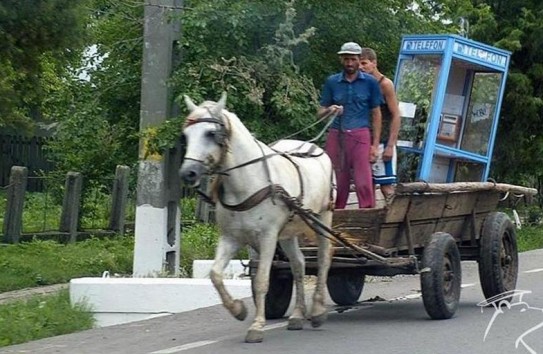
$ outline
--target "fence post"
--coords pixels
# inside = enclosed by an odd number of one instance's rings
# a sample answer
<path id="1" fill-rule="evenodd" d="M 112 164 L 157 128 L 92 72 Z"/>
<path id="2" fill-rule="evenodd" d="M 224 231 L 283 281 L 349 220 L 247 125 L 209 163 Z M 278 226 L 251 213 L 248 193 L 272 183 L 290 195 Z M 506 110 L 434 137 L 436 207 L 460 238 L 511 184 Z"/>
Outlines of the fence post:
<path id="1" fill-rule="evenodd" d="M 3 228 L 3 241 L 7 243 L 18 243 L 22 232 L 22 219 L 25 194 L 27 185 L 28 169 L 25 167 L 17 166 L 13 166 L 11 170 L 7 195 L 6 213 Z"/>
<path id="2" fill-rule="evenodd" d="M 130 170 L 129 166 L 118 165 L 116 168 L 115 176 L 112 193 L 112 201 L 109 225 L 109 229 L 119 232 L 122 236 L 124 234 L 125 216 L 126 207 L 128 191 L 128 182 Z"/>
<path id="3" fill-rule="evenodd" d="M 82 188 L 82 175 L 78 172 L 68 172 L 66 177 L 64 198 L 60 223 L 60 231 L 69 233 L 69 242 L 72 243 L 77 240 L 77 235 L 79 219 L 80 204 Z"/>

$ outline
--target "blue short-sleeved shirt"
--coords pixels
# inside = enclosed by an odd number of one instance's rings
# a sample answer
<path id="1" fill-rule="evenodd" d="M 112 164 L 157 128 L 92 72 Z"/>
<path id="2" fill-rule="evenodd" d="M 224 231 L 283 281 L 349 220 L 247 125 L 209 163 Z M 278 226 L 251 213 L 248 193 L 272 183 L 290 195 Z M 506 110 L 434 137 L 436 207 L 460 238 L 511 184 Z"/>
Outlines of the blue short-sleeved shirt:
<path id="1" fill-rule="evenodd" d="M 320 101 L 320 106 L 327 107 L 334 104 L 343 106 L 344 110 L 341 116 L 336 117 L 331 127 L 337 129 L 347 130 L 368 127 L 370 126 L 370 113 L 372 109 L 381 105 L 384 101 L 377 80 L 372 76 L 366 73 L 359 71 L 356 79 L 351 82 L 347 81 L 344 77 L 344 73 L 342 72 L 329 76 L 325 82 L 322 91 Z"/>

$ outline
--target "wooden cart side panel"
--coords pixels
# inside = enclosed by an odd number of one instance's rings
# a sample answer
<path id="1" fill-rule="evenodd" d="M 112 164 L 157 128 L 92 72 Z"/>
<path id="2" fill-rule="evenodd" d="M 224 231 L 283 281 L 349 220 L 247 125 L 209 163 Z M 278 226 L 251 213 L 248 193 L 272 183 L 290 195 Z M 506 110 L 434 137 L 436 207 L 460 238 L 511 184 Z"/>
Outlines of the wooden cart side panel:
<path id="1" fill-rule="evenodd" d="M 485 213 L 495 210 L 499 202 L 500 194 L 495 191 L 477 191 L 479 192 L 437 193 L 432 193 L 401 195 L 396 196 L 392 204 L 388 207 L 388 211 L 384 221 L 386 223 L 402 222 L 407 214 L 411 221 L 422 220 L 436 218 L 469 215 L 474 210 L 478 213 Z"/>
<path id="2" fill-rule="evenodd" d="M 415 221 L 420 220 L 433 219 L 441 217 L 446 204 L 447 196 L 446 194 L 420 194 L 418 195 L 405 195 L 397 196 L 389 207 L 387 215 L 385 219 L 385 223 L 402 222 L 407 215 L 410 221 Z"/>
<path id="3" fill-rule="evenodd" d="M 479 191 L 477 197 L 477 203 L 475 207 L 476 213 L 487 213 L 495 211 L 499 203 L 501 197 L 500 193 L 493 191 Z"/>
<path id="4" fill-rule="evenodd" d="M 359 245 L 366 243 L 381 247 L 390 250 L 407 250 L 408 246 L 406 223 L 408 219 L 412 241 L 414 248 L 423 247 L 428 241 L 430 236 L 436 232 L 447 232 L 460 241 L 469 241 L 478 238 L 482 223 L 488 213 L 494 211 L 499 202 L 500 194 L 492 190 L 482 190 L 467 192 L 407 194 L 396 196 L 393 202 L 388 208 L 380 209 L 344 209 L 334 211 L 333 224 L 334 230 L 344 232 L 343 236 L 349 241 Z M 471 224 L 475 217 L 475 227 Z"/>
<path id="5" fill-rule="evenodd" d="M 386 214 L 386 209 L 342 209 L 340 210 L 335 210 L 332 223 L 334 230 L 340 231 L 345 233 L 343 236 L 347 238 L 348 240 L 357 244 L 368 243 L 377 244 L 379 239 L 380 226 L 383 221 Z"/>
<path id="6" fill-rule="evenodd" d="M 459 241 L 470 241 L 471 235 L 469 224 L 471 221 L 466 219 L 466 216 L 456 216 L 435 220 L 422 220 L 411 222 L 411 232 L 413 239 L 413 244 L 415 248 L 425 246 L 430 239 L 431 235 L 436 232 L 445 232 L 450 234 Z M 382 225 L 379 240 L 375 244 L 385 249 L 389 252 L 408 249 L 408 243 L 406 237 L 406 233 L 402 226 L 402 223 L 388 223 Z M 476 214 L 475 221 L 475 229 L 480 230 L 487 213 Z"/>
<path id="7" fill-rule="evenodd" d="M 386 249 L 402 249 L 400 250 L 408 249 L 408 245 L 406 237 L 406 233 L 401 223 L 389 224 L 382 224 L 379 241 L 377 245 Z M 423 221 L 411 222 L 411 233 L 413 237 L 413 245 L 416 249 L 420 245 L 426 244 L 428 237 L 432 234 L 435 227 L 436 220 L 425 220 Z"/>

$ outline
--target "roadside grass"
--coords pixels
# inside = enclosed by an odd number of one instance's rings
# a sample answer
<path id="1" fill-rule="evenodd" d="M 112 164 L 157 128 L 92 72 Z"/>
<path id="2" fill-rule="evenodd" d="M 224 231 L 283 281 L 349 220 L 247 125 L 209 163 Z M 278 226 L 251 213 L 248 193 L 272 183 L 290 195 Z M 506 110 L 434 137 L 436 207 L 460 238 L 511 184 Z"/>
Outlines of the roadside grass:
<path id="1" fill-rule="evenodd" d="M 65 289 L 53 295 L 49 295 L 35 296 L 27 300 L 23 300 L 10 303 L 0 306 L 0 347 L 17 344 L 39 339 L 65 334 L 72 333 L 92 328 L 94 323 L 92 315 L 84 304 L 72 306 L 70 302 L 68 289 Z"/>
<path id="2" fill-rule="evenodd" d="M 0 292 L 52 284 L 65 283 L 73 278 L 95 276 L 100 276 L 106 270 L 113 274 L 128 275 L 132 273 L 134 241 L 134 236 L 119 237 L 104 239 L 93 238 L 72 244 L 63 245 L 53 241 L 35 241 L 13 245 L 0 245 Z M 68 333 L 72 333 L 92 328 L 92 315 L 85 306 L 77 305 L 73 309 L 70 305 L 68 289 L 56 295 L 45 295 L 33 296 L 25 301 L 18 301 L 0 305 L 0 347 Z M 213 258 L 217 241 L 217 228 L 213 225 L 194 223 L 184 228 L 181 246 L 182 251 L 180 276 L 189 277 L 192 272 L 192 260 L 202 258 Z"/>
<path id="3" fill-rule="evenodd" d="M 88 276 L 100 276 L 105 269 L 112 273 L 130 274 L 132 269 L 134 238 L 127 236 L 101 239 L 95 238 L 70 244 L 61 244 L 52 240 L 44 241 L 36 240 L 25 243 L 4 245 L 0 246 L 0 292 L 15 290 L 32 287 L 62 283 L 66 283 L 72 278 Z"/>
<path id="4" fill-rule="evenodd" d="M 536 226 L 524 226 L 519 230 L 517 230 L 517 244 L 519 252 L 523 252 L 536 249 L 543 249 L 543 227 L 540 225 Z"/>

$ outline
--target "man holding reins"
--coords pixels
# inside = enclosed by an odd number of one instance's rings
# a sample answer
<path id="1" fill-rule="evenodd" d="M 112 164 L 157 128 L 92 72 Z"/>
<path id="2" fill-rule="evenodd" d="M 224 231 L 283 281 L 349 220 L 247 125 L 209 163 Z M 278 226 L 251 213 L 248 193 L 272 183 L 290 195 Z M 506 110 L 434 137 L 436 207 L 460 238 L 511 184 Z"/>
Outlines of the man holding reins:
<path id="1" fill-rule="evenodd" d="M 381 91 L 377 81 L 372 75 L 359 71 L 362 48 L 356 42 L 348 42 L 343 45 L 338 53 L 343 67 L 343 71 L 332 75 L 326 79 L 321 94 L 319 116 L 335 113 L 336 117 L 328 133 L 325 149 L 333 163 L 337 179 L 337 188 L 336 209 L 344 209 L 349 196 L 351 175 L 355 185 L 359 208 L 370 208 L 375 207 L 375 196 L 372 179 L 371 163 L 375 161 L 377 157 L 381 131 L 381 111 L 380 106 L 383 102 Z"/>

